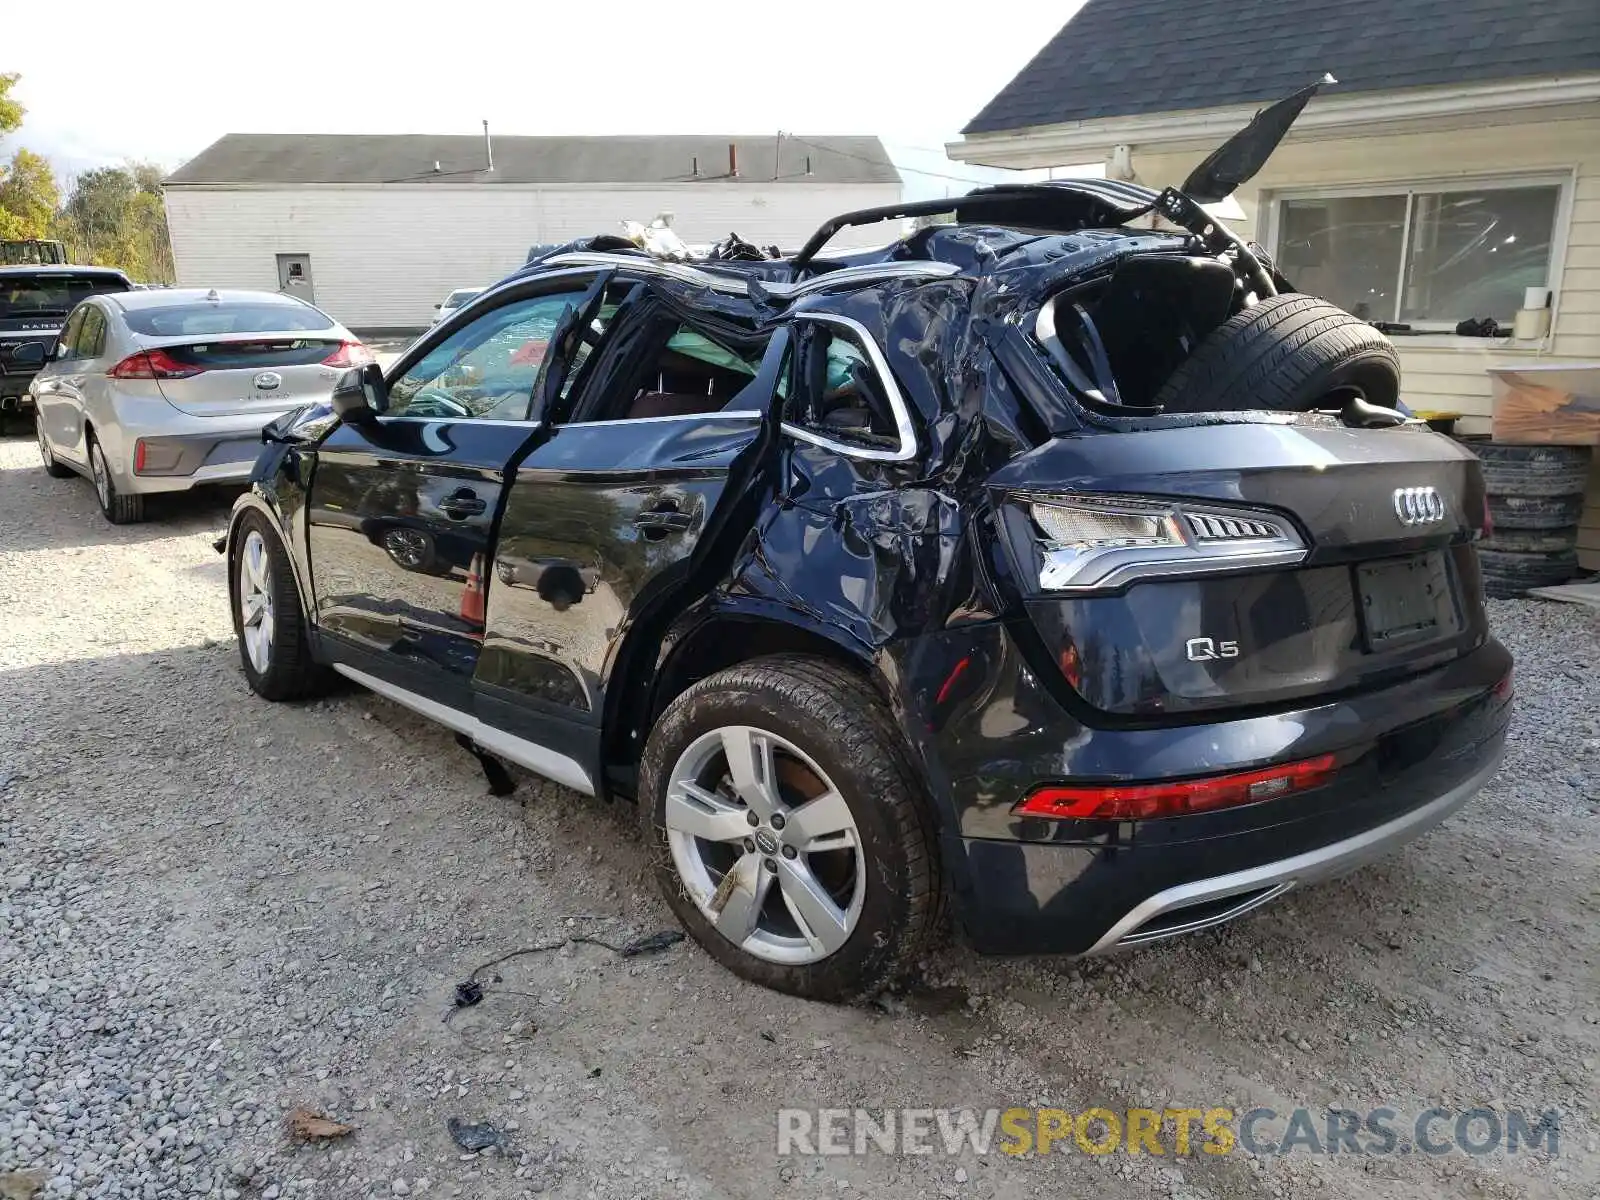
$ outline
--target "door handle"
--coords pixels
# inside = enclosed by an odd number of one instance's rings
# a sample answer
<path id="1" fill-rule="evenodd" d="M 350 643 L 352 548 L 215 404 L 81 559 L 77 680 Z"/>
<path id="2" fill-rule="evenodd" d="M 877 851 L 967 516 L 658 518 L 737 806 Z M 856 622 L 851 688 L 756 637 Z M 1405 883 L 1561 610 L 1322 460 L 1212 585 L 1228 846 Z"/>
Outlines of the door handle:
<path id="1" fill-rule="evenodd" d="M 679 510 L 675 503 L 667 502 L 650 509 L 644 510 L 637 514 L 634 521 L 635 527 L 644 533 L 647 538 L 657 540 L 672 532 L 682 532 L 688 530 L 692 523 L 692 515 Z"/>
<path id="2" fill-rule="evenodd" d="M 461 520 L 471 516 L 482 515 L 486 510 L 486 502 L 469 489 L 463 487 L 440 502 L 440 510 L 453 519 Z"/>

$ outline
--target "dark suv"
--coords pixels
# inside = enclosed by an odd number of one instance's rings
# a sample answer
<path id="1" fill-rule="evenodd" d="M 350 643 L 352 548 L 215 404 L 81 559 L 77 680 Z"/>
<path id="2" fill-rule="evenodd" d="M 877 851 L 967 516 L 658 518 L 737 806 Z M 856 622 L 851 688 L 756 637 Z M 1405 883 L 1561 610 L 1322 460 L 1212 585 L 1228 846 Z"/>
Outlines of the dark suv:
<path id="1" fill-rule="evenodd" d="M 121 270 L 103 267 L 42 264 L 0 266 L 0 421 L 32 405 L 28 385 L 53 350 L 68 313 L 82 300 L 93 294 L 130 291 L 134 285 Z"/>
<path id="2" fill-rule="evenodd" d="M 824 254 L 839 227 L 930 212 L 918 204 L 840 217 L 790 259 L 730 243 L 705 262 L 661 262 L 604 238 L 544 255 L 426 335 L 386 371 L 352 372 L 326 405 L 278 421 L 224 541 L 245 675 L 267 699 L 306 697 L 340 673 L 455 730 L 483 755 L 508 759 L 581 791 L 637 801 L 665 898 L 708 952 L 746 978 L 805 996 L 843 1000 L 872 990 L 913 960 L 948 902 L 979 951 L 1092 953 L 1214 925 L 1398 846 L 1456 810 L 1495 772 L 1510 711 L 1510 656 L 1487 632 L 1474 544 L 1484 529 L 1484 489 L 1474 456 L 1397 410 L 1397 361 L 1375 330 L 1289 284 L 1182 191 L 1078 181 L 990 189 L 950 202 L 955 223 L 929 227 L 873 253 Z M 429 543 L 457 547 L 414 568 L 369 537 L 371 524 L 417 512 Z"/>

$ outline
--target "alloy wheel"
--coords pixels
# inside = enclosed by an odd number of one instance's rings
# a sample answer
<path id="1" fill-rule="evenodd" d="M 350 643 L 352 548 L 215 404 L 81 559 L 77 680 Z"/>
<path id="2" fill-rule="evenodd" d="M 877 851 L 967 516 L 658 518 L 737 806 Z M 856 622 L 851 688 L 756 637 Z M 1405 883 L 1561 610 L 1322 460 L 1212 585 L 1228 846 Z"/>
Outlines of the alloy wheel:
<path id="1" fill-rule="evenodd" d="M 108 467 L 98 441 L 91 442 L 90 451 L 91 469 L 96 493 L 102 508 L 108 511 L 112 508 L 112 494 Z"/>
<path id="2" fill-rule="evenodd" d="M 768 731 L 748 726 L 725 726 L 701 736 L 678 758 L 667 783 L 663 820 L 673 864 L 688 895 L 718 932 L 743 950 L 768 962 L 804 966 L 825 959 L 846 944 L 860 919 L 866 886 L 866 865 L 860 836 L 847 802 L 816 762 L 791 742 Z"/>
<path id="3" fill-rule="evenodd" d="M 251 530 L 244 541 L 238 560 L 238 600 L 240 615 L 240 634 L 252 667 L 258 674 L 266 672 L 270 666 L 275 626 L 275 618 L 271 582 L 271 564 L 264 538 L 258 530 Z"/>
<path id="4" fill-rule="evenodd" d="M 414 570 L 420 569 L 430 560 L 429 538 L 417 530 L 401 528 L 390 530 L 384 537 L 385 548 L 395 562 L 403 567 Z"/>

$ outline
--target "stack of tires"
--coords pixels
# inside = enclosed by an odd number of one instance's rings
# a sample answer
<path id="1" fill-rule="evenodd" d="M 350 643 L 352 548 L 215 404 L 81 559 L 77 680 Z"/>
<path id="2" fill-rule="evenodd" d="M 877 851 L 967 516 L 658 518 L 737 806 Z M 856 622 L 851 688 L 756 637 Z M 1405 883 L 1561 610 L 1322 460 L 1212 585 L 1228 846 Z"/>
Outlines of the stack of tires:
<path id="1" fill-rule="evenodd" d="M 1565 583 L 1579 573 L 1576 544 L 1590 470 L 1591 446 L 1520 445 L 1475 441 L 1468 443 L 1482 462 L 1493 534 L 1480 545 L 1480 561 L 1486 594 L 1492 597 L 1518 597 L 1531 588 Z"/>

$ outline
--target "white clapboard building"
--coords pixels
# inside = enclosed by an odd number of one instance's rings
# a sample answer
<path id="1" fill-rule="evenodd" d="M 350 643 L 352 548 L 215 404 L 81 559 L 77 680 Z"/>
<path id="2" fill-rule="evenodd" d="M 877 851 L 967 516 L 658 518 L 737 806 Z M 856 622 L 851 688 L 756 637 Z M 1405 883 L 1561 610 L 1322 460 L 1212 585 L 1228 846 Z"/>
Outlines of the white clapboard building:
<path id="1" fill-rule="evenodd" d="M 307 296 L 345 325 L 364 331 L 415 329 L 429 322 L 435 304 L 454 288 L 490 285 L 524 262 L 530 247 L 601 233 L 620 234 L 622 220 L 645 222 L 670 212 L 674 230 L 689 244 L 709 244 L 734 233 L 751 242 L 796 249 L 819 224 L 836 213 L 900 201 L 901 179 L 877 137 L 723 136 L 493 137 L 481 136 L 228 134 L 189 161 L 165 181 L 165 201 L 180 285 L 288 290 Z M 883 227 L 841 234 L 838 245 L 867 244 L 887 237 Z"/>

